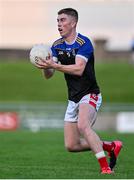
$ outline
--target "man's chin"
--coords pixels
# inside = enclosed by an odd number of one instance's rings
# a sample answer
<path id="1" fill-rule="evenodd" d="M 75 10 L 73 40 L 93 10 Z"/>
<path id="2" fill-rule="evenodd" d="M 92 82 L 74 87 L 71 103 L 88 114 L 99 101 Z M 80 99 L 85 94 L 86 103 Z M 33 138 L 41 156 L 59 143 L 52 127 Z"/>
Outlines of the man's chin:
<path id="1" fill-rule="evenodd" d="M 61 34 L 59 35 L 63 38 L 65 38 L 65 35 Z"/>
<path id="2" fill-rule="evenodd" d="M 60 36 L 64 38 L 66 38 L 66 34 L 64 33 L 60 33 Z"/>

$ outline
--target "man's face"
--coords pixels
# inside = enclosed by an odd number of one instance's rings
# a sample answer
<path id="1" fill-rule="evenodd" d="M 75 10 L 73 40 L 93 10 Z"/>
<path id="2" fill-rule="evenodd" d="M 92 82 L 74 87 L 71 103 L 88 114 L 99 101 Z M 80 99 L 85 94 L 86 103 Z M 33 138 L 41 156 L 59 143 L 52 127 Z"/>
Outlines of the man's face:
<path id="1" fill-rule="evenodd" d="M 75 23 L 74 18 L 68 15 L 64 14 L 60 14 L 60 16 L 59 14 L 57 19 L 58 25 L 58 30 L 61 36 L 66 38 L 67 37 L 68 37 L 74 28 L 76 24 L 76 21 Z"/>

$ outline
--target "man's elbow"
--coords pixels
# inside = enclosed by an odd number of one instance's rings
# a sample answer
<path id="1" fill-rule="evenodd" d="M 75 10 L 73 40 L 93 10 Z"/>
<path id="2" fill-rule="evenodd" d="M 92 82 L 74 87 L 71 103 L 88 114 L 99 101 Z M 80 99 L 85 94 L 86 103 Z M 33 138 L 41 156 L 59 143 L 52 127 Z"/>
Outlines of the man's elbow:
<path id="1" fill-rule="evenodd" d="M 87 64 L 83 63 L 83 60 L 82 63 L 78 64 L 76 67 L 75 72 L 77 76 L 82 76 L 85 68 L 85 65 Z"/>
<path id="2" fill-rule="evenodd" d="M 77 70 L 75 73 L 75 75 L 80 76 L 82 76 L 83 72 L 83 70 L 79 69 L 81 70 Z"/>

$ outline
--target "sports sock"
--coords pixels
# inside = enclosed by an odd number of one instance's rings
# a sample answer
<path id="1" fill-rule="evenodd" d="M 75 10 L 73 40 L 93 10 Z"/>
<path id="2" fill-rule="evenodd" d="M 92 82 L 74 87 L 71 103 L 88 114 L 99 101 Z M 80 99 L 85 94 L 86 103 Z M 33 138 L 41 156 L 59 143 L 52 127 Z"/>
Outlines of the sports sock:
<path id="1" fill-rule="evenodd" d="M 100 165 L 101 169 L 104 168 L 108 168 L 109 167 L 106 157 L 104 153 L 104 151 L 102 151 L 96 154 L 95 155 L 98 160 L 98 161 Z"/>
<path id="2" fill-rule="evenodd" d="M 115 146 L 113 142 L 109 142 L 105 141 L 103 143 L 103 150 L 109 152 L 114 149 Z"/>

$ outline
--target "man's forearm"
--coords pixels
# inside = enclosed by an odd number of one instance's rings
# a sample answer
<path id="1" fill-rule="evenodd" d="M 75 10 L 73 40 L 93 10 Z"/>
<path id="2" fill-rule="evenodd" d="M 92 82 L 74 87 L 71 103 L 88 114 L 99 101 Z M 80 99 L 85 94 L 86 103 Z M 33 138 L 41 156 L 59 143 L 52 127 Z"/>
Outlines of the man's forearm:
<path id="1" fill-rule="evenodd" d="M 54 65 L 53 63 L 53 68 L 56 70 L 61 71 L 61 72 L 70 74 L 75 75 L 81 76 L 83 72 L 83 68 L 81 68 L 81 66 L 76 64 L 70 65 L 64 65 L 55 63 Z"/>

